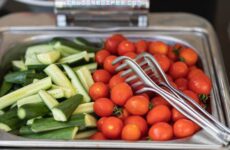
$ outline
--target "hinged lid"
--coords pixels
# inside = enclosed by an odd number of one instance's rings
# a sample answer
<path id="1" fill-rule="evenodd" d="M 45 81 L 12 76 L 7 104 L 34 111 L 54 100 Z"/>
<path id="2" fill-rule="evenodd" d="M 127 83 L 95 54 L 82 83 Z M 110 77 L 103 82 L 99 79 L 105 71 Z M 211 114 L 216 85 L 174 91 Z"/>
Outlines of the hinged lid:
<path id="1" fill-rule="evenodd" d="M 149 0 L 55 0 L 55 10 L 57 22 L 57 26 L 88 26 L 92 27 L 98 26 L 102 27 L 121 26 L 139 26 L 143 27 L 148 25 L 148 17 L 147 17 L 149 6 Z"/>

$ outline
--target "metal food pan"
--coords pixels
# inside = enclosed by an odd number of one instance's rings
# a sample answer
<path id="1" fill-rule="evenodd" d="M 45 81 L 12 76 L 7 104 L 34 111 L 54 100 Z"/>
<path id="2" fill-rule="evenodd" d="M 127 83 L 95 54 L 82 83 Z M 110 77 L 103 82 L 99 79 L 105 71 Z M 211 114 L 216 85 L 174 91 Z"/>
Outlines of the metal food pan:
<path id="1" fill-rule="evenodd" d="M 73 38 L 79 36 L 85 37 L 85 38 L 96 41 L 104 39 L 114 33 L 120 33 L 125 35 L 128 39 L 133 40 L 143 39 L 152 40 L 162 40 L 169 44 L 177 42 L 184 44 L 195 49 L 199 55 L 201 63 L 206 73 L 211 77 L 213 88 L 211 95 L 211 104 L 212 114 L 225 125 L 230 125 L 230 110 L 228 85 L 223 65 L 221 54 L 215 34 L 209 23 L 198 17 L 186 14 L 178 15 L 166 15 L 158 14 L 150 17 L 155 17 L 153 18 L 150 26 L 146 28 L 126 27 L 108 28 L 104 29 L 81 27 L 62 28 L 52 27 L 19 27 L 3 28 L 1 31 L 0 43 L 1 41 L 0 61 L 1 77 L 7 69 L 11 60 L 20 57 L 26 49 L 20 46 L 24 45 L 45 41 L 55 37 L 60 37 Z M 65 148 L 117 148 L 162 149 L 219 149 L 223 146 L 201 130 L 193 136 L 188 138 L 168 141 L 164 142 L 148 141 L 129 142 L 109 140 L 105 141 L 76 140 L 70 141 L 37 140 L 26 139 L 9 134 L 3 131 L 0 131 L 0 146 L 9 147 L 42 147 Z"/>

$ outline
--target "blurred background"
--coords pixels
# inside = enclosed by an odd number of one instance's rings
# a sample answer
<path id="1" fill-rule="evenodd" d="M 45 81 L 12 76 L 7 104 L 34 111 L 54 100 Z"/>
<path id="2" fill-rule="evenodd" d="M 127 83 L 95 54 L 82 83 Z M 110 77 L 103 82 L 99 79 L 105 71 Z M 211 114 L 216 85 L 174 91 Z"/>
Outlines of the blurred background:
<path id="1" fill-rule="evenodd" d="M 224 57 L 225 67 L 226 65 L 226 71 L 230 81 L 230 24 L 230 0 L 151 0 L 150 5 L 150 12 L 186 12 L 196 14 L 205 18 L 212 24 L 216 31 L 221 45 L 221 49 Z M 6 1 L 4 0 L 0 0 L 0 5 L 2 5 L 0 12 L 0 16 L 3 16 L 11 13 L 20 12 L 30 11 L 35 12 L 48 12 L 52 13 L 54 8 L 50 7 L 42 7 L 30 5 L 26 5 L 23 3 L 18 2 L 20 1 L 22 2 L 25 1 L 32 3 L 33 3 L 33 0 L 16 0 L 18 1 L 10 0 Z M 43 4 L 50 5 L 50 1 L 44 1 L 47 3 L 41 3 Z"/>

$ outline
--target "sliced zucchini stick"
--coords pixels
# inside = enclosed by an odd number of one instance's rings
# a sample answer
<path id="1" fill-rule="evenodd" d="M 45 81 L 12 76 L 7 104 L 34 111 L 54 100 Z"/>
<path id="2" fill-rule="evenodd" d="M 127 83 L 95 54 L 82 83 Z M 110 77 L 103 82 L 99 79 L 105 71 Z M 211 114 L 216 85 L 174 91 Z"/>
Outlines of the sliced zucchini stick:
<path id="1" fill-rule="evenodd" d="M 0 90 L 0 96 L 2 96 L 9 92 L 13 85 L 12 83 L 6 82 L 5 79 L 2 83 Z"/>
<path id="2" fill-rule="evenodd" d="M 59 59 L 61 55 L 59 51 L 53 50 L 54 51 L 45 52 L 47 53 L 42 53 L 37 55 L 38 60 L 43 64 L 50 64 L 54 63 Z"/>
<path id="3" fill-rule="evenodd" d="M 89 138 L 97 132 L 98 131 L 94 129 L 94 130 L 83 131 L 76 134 L 74 138 L 75 139 L 79 139 L 77 140 L 82 139 L 88 139 Z"/>
<path id="4" fill-rule="evenodd" d="M 40 116 L 38 117 L 27 120 L 26 125 L 30 126 L 31 125 L 33 124 L 36 119 L 41 119 L 43 117 Z"/>
<path id="5" fill-rule="evenodd" d="M 49 112 L 49 108 L 47 108 L 47 106 L 42 102 L 40 103 L 28 104 L 24 105 L 19 108 L 17 114 L 18 112 L 18 117 L 21 119 L 28 119 L 26 120 L 41 116 L 45 115 Z"/>
<path id="6" fill-rule="evenodd" d="M 1 129 L 7 132 L 18 128 L 22 125 L 22 121 L 18 118 L 17 113 L 17 109 L 16 107 L 12 109 L 2 115 L 1 114 L 0 121 L 0 129 Z"/>
<path id="7" fill-rule="evenodd" d="M 50 131 L 64 128 L 69 127 L 77 126 L 81 127 L 82 126 L 86 126 L 85 121 L 85 114 L 76 114 L 78 115 L 74 115 L 68 120 L 70 121 L 65 122 L 61 122 L 54 120 L 53 116 L 52 118 L 48 118 L 36 119 L 32 125 L 31 126 L 32 131 L 37 133 L 42 132 Z"/>
<path id="8" fill-rule="evenodd" d="M 83 67 L 85 67 L 91 71 L 89 72 L 92 72 L 96 70 L 97 68 L 97 63 L 92 63 L 88 64 L 80 66 L 74 67 L 73 70 L 76 71 Z"/>
<path id="9" fill-rule="evenodd" d="M 5 112 L 2 110 L 0 110 L 0 116 L 4 114 Z"/>
<path id="10" fill-rule="evenodd" d="M 55 41 L 54 48 L 60 52 L 62 56 L 67 56 L 81 52 L 79 51 L 78 50 L 68 46 L 64 45 L 59 41 L 57 41 L 56 43 Z"/>
<path id="11" fill-rule="evenodd" d="M 43 101 L 50 110 L 54 107 L 58 105 L 60 103 L 55 99 L 50 95 L 50 94 L 43 90 L 41 90 L 40 92 L 39 90 L 39 95 L 42 99 Z"/>
<path id="12" fill-rule="evenodd" d="M 77 92 L 78 93 L 83 95 L 83 98 L 84 102 L 89 102 L 91 99 L 89 95 L 82 85 L 76 74 L 74 72 L 69 66 L 65 65 L 63 65 L 63 67 L 66 72 L 68 76 L 71 80 L 73 86 Z"/>
<path id="13" fill-rule="evenodd" d="M 38 95 L 40 94 L 34 94 L 36 95 L 32 95 L 21 99 L 17 101 L 17 104 L 18 108 L 22 106 L 23 105 L 27 104 L 36 103 L 42 102 L 42 98 Z M 59 89 L 48 90 L 47 92 L 54 98 L 58 99 L 59 98 L 63 98 L 64 96 L 64 92 L 63 90 L 59 88 Z"/>
<path id="14" fill-rule="evenodd" d="M 37 54 L 42 53 L 48 52 L 53 50 L 53 46 L 51 45 L 45 44 L 42 44 L 33 46 L 27 48 L 25 56 L 25 65 L 37 65 L 42 64 L 37 58 Z"/>
<path id="15" fill-rule="evenodd" d="M 52 113 L 54 117 L 55 120 L 60 121 L 67 121 L 79 104 L 81 104 L 83 100 L 83 96 L 79 94 L 76 95 L 60 103 L 52 109 Z"/>
<path id="16" fill-rule="evenodd" d="M 90 72 L 88 68 L 84 67 L 80 68 L 80 69 L 76 71 L 77 75 L 82 83 L 84 87 L 88 92 L 89 90 L 89 89 L 94 83 L 94 81 Z"/>
<path id="17" fill-rule="evenodd" d="M 23 61 L 24 60 L 16 60 L 12 61 L 12 63 L 13 67 L 17 69 L 18 70 L 22 71 L 27 70 L 27 67 Z"/>
<path id="18" fill-rule="evenodd" d="M 23 135 L 24 137 L 36 139 L 45 139 L 60 140 L 70 140 L 74 139 L 76 134 L 77 134 L 78 128 L 79 127 L 68 127 L 70 128 L 66 128 L 52 131 L 41 133 L 32 134 L 26 135 L 28 134 Z"/>
<path id="19" fill-rule="evenodd" d="M 19 134 L 22 135 L 34 134 L 34 133 L 31 128 L 30 126 L 22 126 L 19 130 Z"/>
<path id="20" fill-rule="evenodd" d="M 56 99 L 65 97 L 65 94 L 63 88 L 55 88 L 57 89 L 52 89 L 47 91 L 49 95 L 50 94 L 52 97 L 56 98 Z"/>
<path id="21" fill-rule="evenodd" d="M 66 97 L 70 97 L 76 94 L 76 92 L 73 87 L 71 83 L 64 73 L 59 69 L 57 65 L 53 64 L 50 65 L 46 68 L 45 68 L 44 72 L 51 77 L 54 83 L 60 86 L 64 87 Z"/>
<path id="22" fill-rule="evenodd" d="M 41 90 L 45 90 L 51 87 L 52 84 L 51 79 L 52 78 L 48 77 L 43 79 L 38 81 L 38 82 L 30 84 L 17 90 L 10 93 L 0 98 L 0 109 L 3 109 L 11 105 L 17 101 L 17 100 L 21 99 L 30 95 L 32 95 L 36 93 Z"/>
<path id="23" fill-rule="evenodd" d="M 77 107 L 73 113 L 73 114 L 88 113 L 93 113 L 94 111 L 93 107 L 94 103 L 95 102 L 91 102 L 89 103 L 85 103 L 81 104 Z"/>
<path id="24" fill-rule="evenodd" d="M 59 62 L 60 63 L 65 63 L 70 64 L 76 62 L 80 60 L 85 59 L 85 61 L 89 61 L 89 57 L 87 52 L 85 51 L 82 52 L 68 56 L 60 59 Z"/>

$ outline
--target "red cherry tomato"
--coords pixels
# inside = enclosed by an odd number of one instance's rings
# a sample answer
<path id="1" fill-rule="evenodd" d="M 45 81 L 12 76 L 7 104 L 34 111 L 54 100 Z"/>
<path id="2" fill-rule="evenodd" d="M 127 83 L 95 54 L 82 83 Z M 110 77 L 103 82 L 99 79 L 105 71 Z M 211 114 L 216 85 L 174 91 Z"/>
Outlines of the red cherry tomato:
<path id="1" fill-rule="evenodd" d="M 155 57 L 155 58 L 161 67 L 164 72 L 167 72 L 171 64 L 171 62 L 167 56 L 165 55 L 158 54 L 153 56 Z"/>
<path id="2" fill-rule="evenodd" d="M 129 113 L 133 114 L 134 115 L 143 115 L 147 113 L 148 111 L 149 105 L 149 101 L 146 97 L 142 96 L 138 95 L 140 96 L 134 96 L 128 99 L 125 105 L 125 107 Z"/>
<path id="3" fill-rule="evenodd" d="M 198 56 L 196 52 L 190 48 L 187 48 L 180 50 L 179 55 L 180 59 L 182 59 L 186 64 L 190 66 L 195 65 L 198 59 Z"/>
<path id="4" fill-rule="evenodd" d="M 179 78 L 184 77 L 186 76 L 188 72 L 188 68 L 186 64 L 183 62 L 176 62 L 172 64 L 169 70 L 169 74 L 175 79 Z"/>
<path id="5" fill-rule="evenodd" d="M 188 77 L 186 78 L 190 79 L 194 76 L 201 75 L 199 74 L 203 75 L 204 73 L 202 70 L 197 68 L 198 69 L 190 69 L 189 74 L 188 72 Z"/>
<path id="6" fill-rule="evenodd" d="M 166 76 L 169 81 L 173 81 L 173 79 L 170 75 L 166 74 Z"/>
<path id="7" fill-rule="evenodd" d="M 195 76 L 194 76 L 190 79 L 189 80 L 188 85 L 189 89 L 199 94 L 208 94 L 206 95 L 210 94 L 212 86 L 210 79 L 205 75 L 200 74 Z"/>
<path id="8" fill-rule="evenodd" d="M 102 82 L 97 82 L 95 83 L 91 86 L 89 90 L 89 94 L 93 100 L 95 100 L 99 98 L 107 97 L 109 93 L 109 89 L 107 85 Z"/>
<path id="9" fill-rule="evenodd" d="M 93 78 L 95 82 L 99 82 L 108 83 L 111 77 L 111 76 L 109 72 L 103 69 L 98 69 L 100 70 L 96 70 L 93 74 Z"/>
<path id="10" fill-rule="evenodd" d="M 118 53 L 120 56 L 123 55 L 128 52 L 135 52 L 135 46 L 133 42 L 126 40 L 124 41 L 122 41 L 118 46 Z"/>
<path id="11" fill-rule="evenodd" d="M 167 106 L 163 105 L 160 105 L 156 106 L 148 112 L 146 119 L 147 117 L 147 123 L 151 125 L 156 123 L 159 122 L 169 122 L 171 118 L 171 112 L 169 108 Z"/>
<path id="12" fill-rule="evenodd" d="M 172 119 L 174 122 L 180 119 L 185 119 L 187 118 L 176 109 L 174 107 L 172 110 Z"/>
<path id="13" fill-rule="evenodd" d="M 113 65 L 112 62 L 118 57 L 111 55 L 107 57 L 106 56 L 104 63 L 103 67 L 105 67 L 103 68 L 112 74 L 115 73 L 115 69 L 119 66 L 119 64 Z"/>
<path id="14" fill-rule="evenodd" d="M 106 140 L 107 139 L 101 132 L 97 132 L 89 138 L 92 140 Z"/>
<path id="15" fill-rule="evenodd" d="M 153 104 L 153 107 L 160 105 L 164 105 L 169 107 L 170 109 L 171 105 L 162 97 L 160 96 L 156 96 L 151 99 L 151 103 Z"/>
<path id="16" fill-rule="evenodd" d="M 148 46 L 146 42 L 147 41 L 141 40 L 139 42 L 138 40 L 135 44 L 136 48 L 136 53 L 139 54 L 147 51 Z"/>
<path id="17" fill-rule="evenodd" d="M 122 140 L 131 141 L 135 141 L 139 140 L 141 136 L 141 132 L 139 128 L 134 124 L 127 124 L 127 126 L 126 124 L 122 130 L 122 137 L 121 135 Z"/>
<path id="18" fill-rule="evenodd" d="M 152 54 L 162 54 L 166 55 L 168 51 L 168 45 L 160 41 L 153 41 L 155 42 L 151 42 L 149 46 L 149 52 Z"/>
<path id="19" fill-rule="evenodd" d="M 169 58 L 170 59 L 173 61 L 177 61 L 178 60 L 179 52 L 183 47 L 181 44 L 176 44 L 174 45 L 169 47 L 169 50 L 167 55 Z"/>
<path id="20" fill-rule="evenodd" d="M 179 78 L 175 80 L 175 84 L 176 84 L 178 89 L 182 91 L 187 89 L 188 87 L 188 80 L 184 78 Z"/>
<path id="21" fill-rule="evenodd" d="M 104 61 L 106 57 L 110 56 L 110 54 L 107 50 L 101 49 L 103 50 L 98 51 L 95 56 L 95 58 L 96 62 L 100 65 L 103 65 Z"/>
<path id="22" fill-rule="evenodd" d="M 106 49 L 112 54 L 117 54 L 117 48 L 120 43 L 124 40 L 126 40 L 123 35 L 119 34 L 114 34 L 113 36 L 108 38 L 107 40 L 106 38 L 105 45 L 105 49 Z"/>
<path id="23" fill-rule="evenodd" d="M 109 84 L 110 89 L 111 89 L 115 86 L 120 83 L 123 83 L 125 80 L 126 79 L 120 76 L 121 73 L 119 73 L 115 75 L 110 79 Z"/>
<path id="24" fill-rule="evenodd" d="M 121 113 L 122 114 L 118 115 L 118 119 L 119 118 L 124 121 L 130 114 L 129 113 L 127 110 L 128 109 L 123 108 Z"/>
<path id="25" fill-rule="evenodd" d="M 104 136 L 110 139 L 118 139 L 120 136 L 122 131 L 123 125 L 123 123 L 119 118 L 115 117 L 109 117 L 106 119 L 105 120 L 102 126 L 102 132 Z"/>
<path id="26" fill-rule="evenodd" d="M 107 118 L 108 117 L 104 117 L 100 118 L 97 122 L 97 128 L 100 132 L 102 130 L 102 126 L 104 122 Z"/>
<path id="27" fill-rule="evenodd" d="M 199 104 L 200 104 L 200 101 L 198 95 L 192 91 L 188 90 L 184 90 L 183 93 L 194 100 L 196 102 Z"/>
<path id="28" fill-rule="evenodd" d="M 101 98 L 97 99 L 94 103 L 93 108 L 94 106 L 94 111 L 98 116 L 102 117 L 106 117 L 112 115 L 114 108 L 114 104 L 110 99 L 106 98 Z"/>
<path id="29" fill-rule="evenodd" d="M 122 55 L 125 56 L 126 56 L 132 59 L 135 59 L 137 55 L 135 52 L 128 52 Z"/>
<path id="30" fill-rule="evenodd" d="M 182 138 L 187 137 L 193 135 L 196 131 L 196 130 L 195 126 L 193 122 L 187 119 L 180 119 L 176 121 L 173 126 L 174 135 L 178 138 Z"/>
<path id="31" fill-rule="evenodd" d="M 148 133 L 150 138 L 152 139 L 150 140 L 157 141 L 162 141 L 171 140 L 173 137 L 173 130 L 172 126 L 167 123 L 163 122 L 158 122 L 160 123 L 157 123 L 151 126 L 150 130 L 149 128 L 149 133 Z"/>
<path id="32" fill-rule="evenodd" d="M 133 96 L 133 92 L 130 86 L 126 83 L 120 83 L 118 84 L 112 88 L 111 93 L 111 98 L 114 103 L 120 106 L 123 106 L 128 99 Z"/>
<path id="33" fill-rule="evenodd" d="M 125 121 L 125 125 L 130 124 L 134 124 L 138 126 L 141 131 L 141 135 L 143 136 L 146 135 L 148 128 L 147 122 L 146 121 L 143 117 L 139 116 L 130 116 L 126 118 Z"/>

